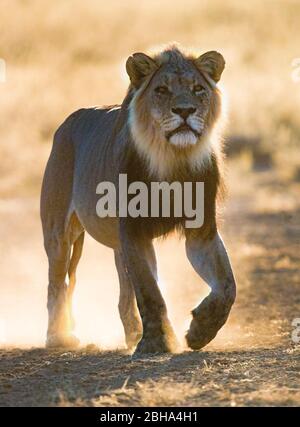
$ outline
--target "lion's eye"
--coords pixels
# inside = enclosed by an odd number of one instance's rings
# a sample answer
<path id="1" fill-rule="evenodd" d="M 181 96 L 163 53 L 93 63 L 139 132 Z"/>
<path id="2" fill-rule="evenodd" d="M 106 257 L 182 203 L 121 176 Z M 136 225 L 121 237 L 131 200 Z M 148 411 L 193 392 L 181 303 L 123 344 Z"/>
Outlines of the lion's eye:
<path id="1" fill-rule="evenodd" d="M 205 91 L 205 88 L 201 85 L 195 85 L 193 89 L 193 91 L 196 95 L 197 94 L 201 92 Z"/>
<path id="2" fill-rule="evenodd" d="M 165 94 L 169 93 L 169 91 L 167 87 L 165 86 L 159 86 L 155 88 L 155 92 L 161 94 Z"/>

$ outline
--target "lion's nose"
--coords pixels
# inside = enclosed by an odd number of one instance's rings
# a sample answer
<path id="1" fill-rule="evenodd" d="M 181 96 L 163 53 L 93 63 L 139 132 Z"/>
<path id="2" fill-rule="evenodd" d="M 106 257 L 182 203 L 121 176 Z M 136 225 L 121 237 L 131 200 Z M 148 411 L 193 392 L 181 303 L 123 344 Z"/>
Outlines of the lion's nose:
<path id="1" fill-rule="evenodd" d="M 183 119 L 187 119 L 189 115 L 193 114 L 196 110 L 196 108 L 192 107 L 178 107 L 176 108 L 172 108 L 172 112 L 182 117 Z"/>

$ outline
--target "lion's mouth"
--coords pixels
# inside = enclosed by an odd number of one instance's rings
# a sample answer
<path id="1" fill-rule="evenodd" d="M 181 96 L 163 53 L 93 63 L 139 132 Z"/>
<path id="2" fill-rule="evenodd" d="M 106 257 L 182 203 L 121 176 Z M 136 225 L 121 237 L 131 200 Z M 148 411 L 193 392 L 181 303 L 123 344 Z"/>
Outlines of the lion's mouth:
<path id="1" fill-rule="evenodd" d="M 201 134 L 187 124 L 185 123 L 174 129 L 166 134 L 167 139 L 169 140 L 173 135 L 183 132 L 192 132 L 195 136 L 199 137 L 200 135 Z"/>

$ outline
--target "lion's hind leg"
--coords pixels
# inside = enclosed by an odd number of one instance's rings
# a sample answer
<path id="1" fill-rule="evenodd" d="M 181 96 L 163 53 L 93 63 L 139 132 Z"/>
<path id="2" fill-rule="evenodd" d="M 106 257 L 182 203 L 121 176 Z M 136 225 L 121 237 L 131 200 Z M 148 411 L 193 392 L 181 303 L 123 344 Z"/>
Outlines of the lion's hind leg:
<path id="1" fill-rule="evenodd" d="M 70 261 L 68 270 L 69 282 L 67 292 L 68 301 L 70 317 L 70 325 L 72 331 L 75 326 L 75 322 L 73 314 L 72 305 L 72 301 L 76 283 L 76 271 L 80 258 L 81 258 L 84 240 L 84 232 L 82 232 L 73 245 L 72 255 Z"/>
<path id="2" fill-rule="evenodd" d="M 83 228 L 76 214 L 73 204 L 73 181 L 74 159 L 74 149 L 71 137 L 71 127 L 75 114 L 62 124 L 55 134 L 52 150 L 45 172 L 41 194 L 41 217 L 44 239 L 44 244 L 48 259 L 48 319 L 47 346 L 52 347 L 66 346 L 71 347 L 79 343 L 72 334 L 72 317 L 70 312 L 71 298 L 75 284 L 75 272 L 81 253 L 83 238 L 79 236 L 83 233 Z M 70 288 L 66 285 L 66 277 L 69 270 Z"/>
<path id="3" fill-rule="evenodd" d="M 53 231 L 45 243 L 46 251 L 48 256 L 49 268 L 48 303 L 48 316 L 49 314 L 47 337 L 47 347 L 76 347 L 79 343 L 78 339 L 72 335 L 74 324 L 72 313 L 72 300 L 75 284 L 75 276 L 76 268 L 80 258 L 83 244 L 83 231 L 75 240 L 73 231 L 69 225 L 67 232 L 61 234 L 58 229 Z M 69 272 L 69 285 L 66 284 L 66 276 Z M 72 251 L 72 246 L 74 244 Z"/>
<path id="4" fill-rule="evenodd" d="M 115 254 L 115 262 L 118 273 L 119 279 L 120 288 L 119 305 L 118 304 L 119 309 L 120 317 L 123 324 L 125 334 L 125 338 L 128 349 L 130 350 L 136 347 L 142 336 L 142 324 L 137 305 L 136 301 L 135 292 L 133 286 L 130 282 L 123 263 L 120 253 L 116 249 Z"/>

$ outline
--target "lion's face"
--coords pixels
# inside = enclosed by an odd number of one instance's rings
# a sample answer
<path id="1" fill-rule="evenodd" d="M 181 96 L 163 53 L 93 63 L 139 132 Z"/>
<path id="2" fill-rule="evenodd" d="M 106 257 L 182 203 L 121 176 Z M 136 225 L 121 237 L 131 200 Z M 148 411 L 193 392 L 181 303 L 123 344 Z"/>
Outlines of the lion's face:
<path id="1" fill-rule="evenodd" d="M 141 53 L 134 54 L 127 59 L 126 68 L 131 81 L 131 92 L 133 96 L 129 109 L 129 125 L 134 142 L 139 152 L 145 157 L 149 159 L 150 169 L 157 172 L 160 177 L 169 175 L 172 169 L 178 168 L 180 163 L 187 161 L 196 165 L 202 163 L 209 158 L 212 150 L 212 144 L 210 138 L 211 132 L 219 116 L 221 99 L 216 84 L 220 78 L 225 63 L 222 55 L 216 52 L 208 52 L 198 57 L 184 55 L 177 47 L 172 47 L 155 56 L 151 57 Z"/>
<path id="2" fill-rule="evenodd" d="M 180 148 L 185 148 L 191 145 L 195 145 L 199 141 L 200 137 L 204 134 L 208 124 L 207 119 L 210 106 L 212 91 L 209 85 L 193 65 L 187 63 L 185 68 L 180 72 L 171 64 L 167 64 L 161 68 L 150 82 L 146 90 L 147 94 L 146 99 L 151 117 L 162 137 L 168 142 L 174 146 Z"/>

